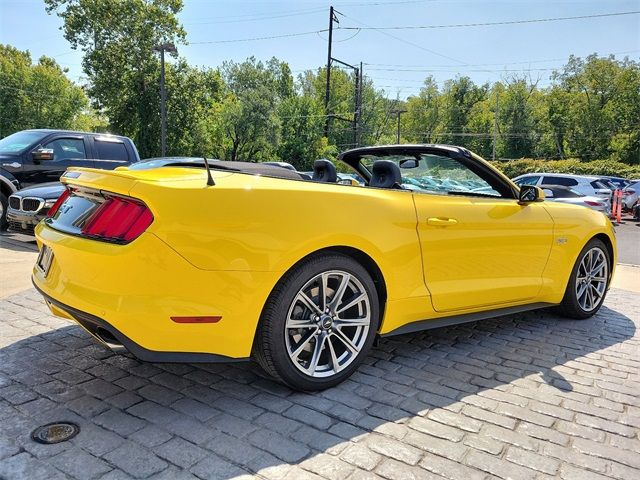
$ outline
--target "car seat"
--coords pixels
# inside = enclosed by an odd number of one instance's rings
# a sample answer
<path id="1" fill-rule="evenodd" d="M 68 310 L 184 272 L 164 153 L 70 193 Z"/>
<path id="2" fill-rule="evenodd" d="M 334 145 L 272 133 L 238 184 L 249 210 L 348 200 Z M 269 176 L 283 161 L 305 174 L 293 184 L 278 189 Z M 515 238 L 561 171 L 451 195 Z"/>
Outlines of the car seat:
<path id="1" fill-rule="evenodd" d="M 317 182 L 332 183 L 336 183 L 337 179 L 337 173 L 335 165 L 330 161 L 326 159 L 319 159 L 314 162 L 312 180 Z"/>

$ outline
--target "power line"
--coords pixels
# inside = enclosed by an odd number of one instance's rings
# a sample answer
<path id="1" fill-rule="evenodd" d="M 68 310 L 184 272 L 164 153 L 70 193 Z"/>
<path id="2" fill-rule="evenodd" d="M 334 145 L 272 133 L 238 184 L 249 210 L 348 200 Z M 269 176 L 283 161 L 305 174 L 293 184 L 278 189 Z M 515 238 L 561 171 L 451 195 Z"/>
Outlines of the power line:
<path id="1" fill-rule="evenodd" d="M 241 19 L 229 20 L 203 21 L 193 22 L 185 22 L 185 25 L 203 25 L 222 24 L 239 23 L 263 21 L 267 20 L 284 18 L 298 16 L 311 15 L 325 11 L 324 7 L 319 8 L 279 14 L 270 14 L 261 17 Z"/>
<path id="2" fill-rule="evenodd" d="M 301 14 L 306 12 L 315 11 L 324 11 L 326 7 L 311 7 L 313 8 L 308 8 L 296 10 L 292 10 L 273 12 L 255 13 L 232 15 L 228 15 L 220 17 L 198 19 L 207 21 L 210 20 L 221 20 L 243 18 L 253 17 L 254 18 L 268 17 L 281 15 L 292 14 Z"/>
<path id="3" fill-rule="evenodd" d="M 569 57 L 564 57 L 560 58 L 531 60 L 511 62 L 486 63 L 468 64 L 462 66 L 446 64 L 440 65 L 429 65 L 428 67 L 434 68 L 459 67 L 467 67 L 490 66 L 510 65 L 542 63 L 561 61 L 565 61 L 569 60 Z M 404 64 L 367 63 L 363 63 L 368 66 L 404 67 L 409 68 L 427 68 L 426 65 Z M 640 52 L 640 49 L 633 49 L 635 50 L 630 50 L 606 53 L 598 54 L 601 56 L 617 55 Z M 581 56 L 588 56 L 589 54 Z"/>
<path id="4" fill-rule="evenodd" d="M 342 7 L 347 7 L 370 6 L 400 5 L 407 4 L 411 4 L 432 2 L 439 1 L 437 0 L 400 0 L 402 1 L 374 2 L 350 3 L 339 4 L 335 6 Z"/>
<path id="5" fill-rule="evenodd" d="M 630 11 L 626 12 L 617 12 L 601 14 L 563 17 L 559 17 L 532 19 L 478 23 L 456 24 L 427 25 L 417 26 L 400 26 L 378 27 L 368 26 L 364 29 L 379 30 L 377 31 L 388 30 L 405 30 L 428 29 L 463 28 L 472 27 L 493 26 L 550 22 L 587 19 L 607 17 L 630 15 L 640 14 L 640 11 Z M 354 29 L 357 27 L 343 27 L 340 29 Z"/>
<path id="6" fill-rule="evenodd" d="M 240 42 L 244 42 L 266 40 L 284 38 L 294 37 L 317 34 L 329 31 L 326 29 L 322 29 L 320 30 L 278 35 L 271 36 L 257 37 L 237 39 L 226 40 L 206 41 L 194 42 L 190 42 L 190 45 L 211 44 L 233 43 Z"/>
<path id="7" fill-rule="evenodd" d="M 418 44 L 407 40 L 387 32 L 382 29 L 375 27 L 373 27 L 365 23 L 343 14 L 340 15 L 362 25 L 367 29 L 377 31 L 382 34 L 390 37 L 396 40 L 401 42 L 412 46 L 437 56 L 463 64 L 466 64 L 466 62 L 457 59 L 440 53 L 422 46 Z M 342 27 L 339 29 L 347 29 L 352 30 L 359 27 Z"/>
<path id="8" fill-rule="evenodd" d="M 441 73 L 459 73 L 459 69 L 455 70 L 437 69 L 423 68 L 425 69 L 409 69 L 387 68 L 369 68 L 368 71 L 381 71 L 404 72 L 423 72 L 430 73 L 428 72 Z M 492 70 L 484 69 L 466 69 L 467 72 L 496 73 L 505 72 L 537 71 L 552 71 L 558 69 L 553 67 L 545 68 L 528 68 L 524 67 L 520 69 L 496 69 Z M 460 68 L 465 68 L 465 66 L 461 66 Z"/>

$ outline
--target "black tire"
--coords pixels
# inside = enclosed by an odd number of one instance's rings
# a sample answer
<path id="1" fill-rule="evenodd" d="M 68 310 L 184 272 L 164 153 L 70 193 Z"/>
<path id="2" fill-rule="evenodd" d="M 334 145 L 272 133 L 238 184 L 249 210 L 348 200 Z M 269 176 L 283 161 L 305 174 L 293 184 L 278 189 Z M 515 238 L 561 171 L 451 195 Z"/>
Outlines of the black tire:
<path id="1" fill-rule="evenodd" d="M 312 391 L 325 389 L 336 385 L 348 378 L 358 367 L 373 345 L 380 321 L 380 311 L 378 295 L 373 280 L 365 268 L 351 257 L 338 253 L 325 253 L 308 258 L 288 272 L 276 286 L 269 297 L 263 310 L 254 343 L 253 354 L 254 358 L 269 375 L 295 390 Z M 290 334 L 286 324 L 290 309 L 295 308 L 295 303 L 298 293 L 311 281 L 320 274 L 333 271 L 342 271 L 356 278 L 368 296 L 368 304 L 370 320 L 368 332 L 362 332 L 360 339 L 362 346 L 358 353 L 354 354 L 350 363 L 336 373 L 320 378 L 303 373 L 290 356 L 286 337 Z M 335 350 L 340 344 L 339 339 L 332 337 L 323 358 L 327 359 L 330 353 L 336 358 Z M 316 345 L 318 340 L 309 335 Z M 328 288 L 335 296 L 337 292 Z M 326 332 L 331 335 L 331 329 Z M 300 344 L 307 343 L 301 340 Z"/>
<path id="2" fill-rule="evenodd" d="M 0 231 L 5 231 L 8 227 L 7 215 L 8 203 L 8 199 L 4 194 L 0 192 Z"/>
<path id="3" fill-rule="evenodd" d="M 591 239 L 585 246 L 579 254 L 570 276 L 563 299 L 558 308 L 558 312 L 565 317 L 575 319 L 586 319 L 591 317 L 597 313 L 604 302 L 611 278 L 611 259 L 606 245 L 600 239 Z M 594 249 L 598 249 L 603 255 L 606 260 L 606 282 L 604 292 L 594 308 L 586 310 L 580 304 L 576 288 L 580 265 L 587 254 Z"/>

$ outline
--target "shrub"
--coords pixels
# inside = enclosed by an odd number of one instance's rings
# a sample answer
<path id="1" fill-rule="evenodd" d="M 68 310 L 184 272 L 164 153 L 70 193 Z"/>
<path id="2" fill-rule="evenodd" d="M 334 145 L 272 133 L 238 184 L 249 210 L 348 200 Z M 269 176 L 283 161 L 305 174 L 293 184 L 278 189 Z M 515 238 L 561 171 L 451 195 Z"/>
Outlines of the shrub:
<path id="1" fill-rule="evenodd" d="M 640 167 L 626 164 L 612 160 L 595 160 L 587 162 L 582 162 L 576 159 L 553 160 L 519 159 L 520 160 L 497 161 L 491 163 L 511 178 L 527 173 L 541 172 L 550 173 L 559 173 L 583 175 L 604 176 L 613 176 L 632 179 L 640 178 Z"/>

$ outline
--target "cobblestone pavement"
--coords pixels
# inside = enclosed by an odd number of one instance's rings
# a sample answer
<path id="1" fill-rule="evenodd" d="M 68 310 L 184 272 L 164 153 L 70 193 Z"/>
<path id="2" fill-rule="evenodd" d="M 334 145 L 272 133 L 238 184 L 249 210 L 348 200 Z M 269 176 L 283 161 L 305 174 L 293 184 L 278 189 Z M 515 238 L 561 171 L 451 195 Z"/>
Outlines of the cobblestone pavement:
<path id="1" fill-rule="evenodd" d="M 363 479 L 367 478 L 406 479 L 448 478 L 469 480 L 489 478 L 640 479 L 640 334 L 640 295 L 612 289 L 605 306 L 593 320 L 568 322 L 549 313 L 535 312 L 383 340 L 352 379 L 331 390 L 312 395 L 293 392 L 269 380 L 254 364 L 217 365 L 151 364 L 116 355 L 93 343 L 80 328 L 50 315 L 33 289 L 0 301 L 0 479 L 52 479 L 187 478 L 222 479 L 256 476 L 269 479 Z M 34 443 L 29 435 L 36 426 L 58 420 L 76 421 L 82 432 L 70 442 L 47 446 Z"/>

